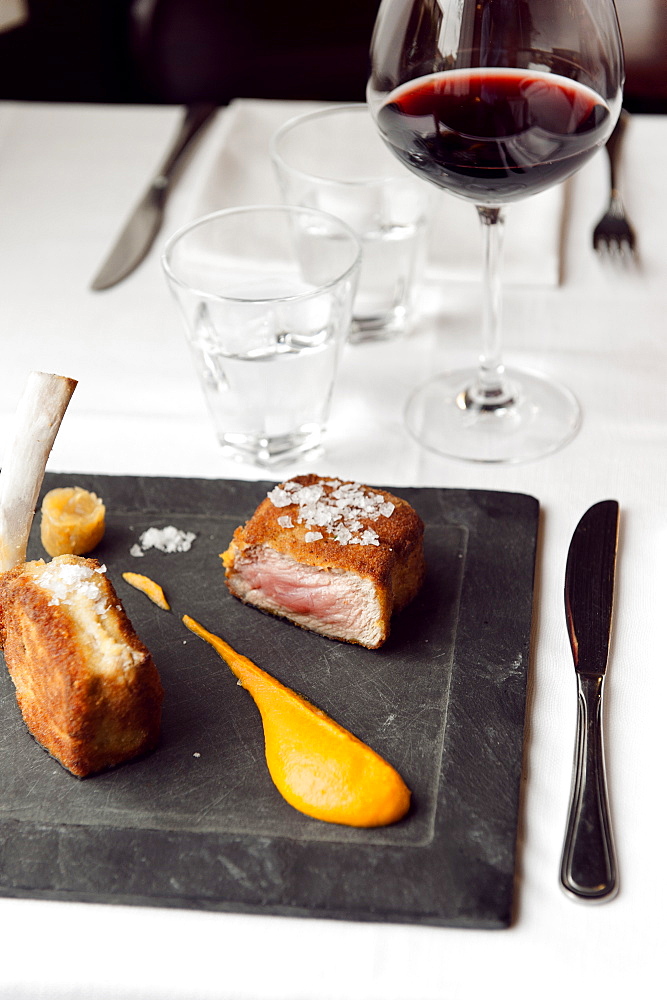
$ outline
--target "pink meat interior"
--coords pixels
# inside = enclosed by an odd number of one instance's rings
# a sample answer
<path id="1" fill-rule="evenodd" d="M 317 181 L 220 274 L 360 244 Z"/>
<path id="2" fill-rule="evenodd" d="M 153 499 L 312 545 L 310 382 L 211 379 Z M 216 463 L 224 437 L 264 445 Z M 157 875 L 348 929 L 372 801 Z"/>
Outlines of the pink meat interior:
<path id="1" fill-rule="evenodd" d="M 368 631 L 376 627 L 380 612 L 375 588 L 371 581 L 354 573 L 342 570 L 323 569 L 298 562 L 289 556 L 277 552 L 269 546 L 258 546 L 237 555 L 230 583 L 235 593 L 243 599 L 267 610 L 286 615 L 301 624 L 325 633 L 359 641 Z"/>

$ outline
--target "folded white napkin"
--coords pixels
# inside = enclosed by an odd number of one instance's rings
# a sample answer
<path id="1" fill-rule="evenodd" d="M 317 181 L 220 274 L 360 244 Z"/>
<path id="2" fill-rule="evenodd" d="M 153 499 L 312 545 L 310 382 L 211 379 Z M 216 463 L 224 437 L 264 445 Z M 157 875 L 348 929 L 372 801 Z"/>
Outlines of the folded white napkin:
<path id="1" fill-rule="evenodd" d="M 315 102 L 240 99 L 231 103 L 211 126 L 202 145 L 198 175 L 193 184 L 194 198 L 191 210 L 193 218 L 220 209 L 248 204 L 276 204 L 282 200 L 269 155 L 269 143 L 274 132 L 290 117 L 326 106 Z M 512 284 L 557 285 L 560 277 L 561 230 L 564 206 L 564 186 L 560 185 L 507 209 L 503 273 L 505 281 Z M 452 280 L 478 280 L 481 266 L 481 241 L 480 226 L 474 206 L 434 188 L 429 237 L 428 272 Z"/>

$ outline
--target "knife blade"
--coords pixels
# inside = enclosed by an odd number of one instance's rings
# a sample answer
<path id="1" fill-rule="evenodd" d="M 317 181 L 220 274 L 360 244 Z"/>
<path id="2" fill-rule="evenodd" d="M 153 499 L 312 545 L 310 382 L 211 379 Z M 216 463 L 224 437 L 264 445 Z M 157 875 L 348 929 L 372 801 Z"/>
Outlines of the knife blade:
<path id="1" fill-rule="evenodd" d="M 603 685 L 607 667 L 611 629 L 619 517 L 619 506 L 616 500 L 605 500 L 594 505 L 584 514 L 574 532 L 568 553 L 565 577 L 565 612 L 577 683 L 577 720 L 573 775 L 560 875 L 561 886 L 569 894 L 579 899 L 605 901 L 613 898 L 617 890 L 617 868 L 609 809 L 605 769 L 602 724 Z"/>
<path id="2" fill-rule="evenodd" d="M 195 137 L 217 109 L 217 104 L 202 103 L 186 107 L 179 131 L 162 164 L 142 198 L 135 207 L 104 262 L 92 282 L 91 288 L 97 291 L 107 289 L 117 284 L 134 271 L 147 255 L 161 228 L 167 198 L 178 168 L 186 151 Z"/>

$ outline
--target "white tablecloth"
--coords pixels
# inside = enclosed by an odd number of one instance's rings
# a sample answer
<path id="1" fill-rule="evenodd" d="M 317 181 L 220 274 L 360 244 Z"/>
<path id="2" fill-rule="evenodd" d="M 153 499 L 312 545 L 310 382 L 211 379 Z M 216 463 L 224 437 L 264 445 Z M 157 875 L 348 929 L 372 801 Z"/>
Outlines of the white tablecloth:
<path id="1" fill-rule="evenodd" d="M 667 371 L 667 206 L 659 164 L 667 159 L 667 119 L 644 117 L 632 121 L 624 163 L 624 194 L 641 239 L 642 267 L 635 276 L 605 271 L 590 249 L 590 230 L 605 201 L 606 168 L 600 155 L 568 185 L 561 285 L 552 287 L 507 287 L 504 314 L 507 360 L 543 370 L 569 384 L 583 404 L 584 424 L 575 442 L 549 459 L 512 467 L 476 466 L 434 457 L 413 443 L 402 426 L 402 404 L 410 389 L 437 368 L 467 363 L 477 349 L 478 304 L 475 284 L 446 282 L 426 289 L 424 317 L 408 341 L 347 349 L 333 406 L 327 453 L 313 469 L 371 483 L 495 489 L 531 493 L 542 503 L 519 852 L 516 923 L 507 931 L 487 932 L 0 898 L 0 997 L 177 1000 L 458 1000 L 489 995 L 497 998 L 652 995 L 659 989 L 663 944 L 665 771 L 662 732 L 667 690 L 662 624 L 667 606 L 667 411 L 664 388 Z M 260 479 L 264 474 L 222 460 L 192 373 L 181 330 L 159 268 L 159 245 L 132 278 L 102 294 L 87 290 L 90 280 L 173 133 L 180 112 L 175 109 L 0 104 L 0 462 L 20 389 L 30 368 L 59 372 L 80 380 L 48 465 L 52 470 Z M 575 686 L 563 616 L 563 573 L 570 534 L 587 505 L 609 496 L 620 500 L 622 516 L 615 626 L 606 694 L 607 764 L 621 880 L 620 895 L 603 907 L 572 903 L 559 890 L 558 869 L 570 782 L 575 720 Z M 211 155 L 212 129 L 193 156 L 169 205 L 165 234 L 186 220 Z"/>

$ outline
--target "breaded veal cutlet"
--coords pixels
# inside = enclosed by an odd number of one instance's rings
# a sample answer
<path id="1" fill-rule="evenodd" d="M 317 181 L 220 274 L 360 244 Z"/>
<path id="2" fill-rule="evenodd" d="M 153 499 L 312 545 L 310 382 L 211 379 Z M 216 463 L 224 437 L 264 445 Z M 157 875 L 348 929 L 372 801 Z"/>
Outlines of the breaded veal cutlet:
<path id="1" fill-rule="evenodd" d="M 389 636 L 391 617 L 415 598 L 424 580 L 423 521 L 408 502 L 384 490 L 340 480 L 305 474 L 273 488 L 246 524 L 237 528 L 228 549 L 222 554 L 227 587 L 238 599 L 328 637 L 373 648 L 381 646 Z"/>

